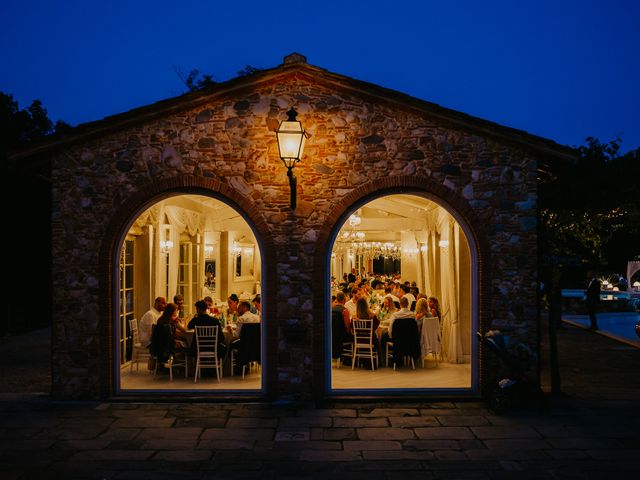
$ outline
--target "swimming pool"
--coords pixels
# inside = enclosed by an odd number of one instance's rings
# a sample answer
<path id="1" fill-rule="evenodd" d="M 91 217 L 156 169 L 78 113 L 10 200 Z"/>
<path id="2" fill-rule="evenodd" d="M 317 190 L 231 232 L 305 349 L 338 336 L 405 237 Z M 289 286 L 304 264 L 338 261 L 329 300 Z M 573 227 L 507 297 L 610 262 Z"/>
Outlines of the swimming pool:
<path id="1" fill-rule="evenodd" d="M 597 320 L 600 333 L 615 339 L 640 348 L 640 339 L 635 332 L 635 325 L 640 319 L 640 314 L 631 312 L 622 312 L 620 313 L 601 313 L 597 315 Z M 590 327 L 590 321 L 588 315 L 569 315 L 567 314 L 562 316 L 563 321 L 586 328 Z"/>

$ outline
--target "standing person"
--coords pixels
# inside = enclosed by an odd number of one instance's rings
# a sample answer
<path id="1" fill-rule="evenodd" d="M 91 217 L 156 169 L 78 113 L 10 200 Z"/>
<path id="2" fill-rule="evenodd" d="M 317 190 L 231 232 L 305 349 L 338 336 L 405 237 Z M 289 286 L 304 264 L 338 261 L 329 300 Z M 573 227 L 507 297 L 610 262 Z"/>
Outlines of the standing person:
<path id="1" fill-rule="evenodd" d="M 349 284 L 354 283 L 355 283 L 356 279 L 356 269 L 354 268 L 352 268 L 350 273 L 349 273 L 347 277 L 348 281 Z"/>
<path id="2" fill-rule="evenodd" d="M 619 292 L 620 291 L 627 291 L 628 289 L 628 282 L 624 276 L 620 275 L 618 281 Z"/>
<path id="3" fill-rule="evenodd" d="M 141 344 L 146 346 L 150 343 L 152 330 L 158 319 L 160 317 L 166 306 L 166 301 L 165 297 L 156 297 L 153 307 L 142 316 L 139 323 L 139 332 Z"/>
<path id="4" fill-rule="evenodd" d="M 601 284 L 599 280 L 590 272 L 591 279 L 588 285 L 586 292 L 586 304 L 587 310 L 590 320 L 590 330 L 598 330 L 598 326 L 597 322 L 596 313 L 597 306 L 600 300 L 600 296 Z"/>

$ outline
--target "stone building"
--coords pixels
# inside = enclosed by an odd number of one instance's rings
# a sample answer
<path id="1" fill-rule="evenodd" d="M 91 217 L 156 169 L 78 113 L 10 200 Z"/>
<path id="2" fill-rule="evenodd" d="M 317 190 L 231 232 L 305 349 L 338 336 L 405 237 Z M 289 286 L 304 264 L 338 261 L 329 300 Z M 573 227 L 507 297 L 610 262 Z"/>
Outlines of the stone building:
<path id="1" fill-rule="evenodd" d="M 571 157 L 572 151 L 554 142 L 307 64 L 304 56 L 292 54 L 280 66 L 77 127 L 68 134 L 18 153 L 14 157 L 46 157 L 51 161 L 53 201 L 53 394 L 54 398 L 159 397 L 207 397 L 304 400 L 346 396 L 381 397 L 478 397 L 493 374 L 475 339 L 475 332 L 497 328 L 536 351 L 538 347 L 536 206 L 538 164 Z M 371 371 L 336 366 L 331 357 L 330 312 L 333 275 L 339 279 L 352 268 L 369 272 L 386 268 L 382 248 L 390 249 L 391 270 L 400 270 L 402 280 L 415 281 L 418 289 L 440 298 L 443 312 L 440 355 L 427 356 L 427 364 Z M 131 365 L 130 319 L 140 319 L 158 295 L 171 298 L 178 293 L 185 295 L 185 315 L 191 315 L 193 302 L 209 293 L 221 309 L 232 292 L 248 300 L 261 293 L 262 362 L 244 379 L 225 375 L 220 383 L 205 378 L 197 382 L 147 373 L 145 364 Z M 310 136 L 294 172 L 297 178 L 297 207 L 292 211 L 287 171 L 280 159 L 274 131 L 292 106 Z"/>

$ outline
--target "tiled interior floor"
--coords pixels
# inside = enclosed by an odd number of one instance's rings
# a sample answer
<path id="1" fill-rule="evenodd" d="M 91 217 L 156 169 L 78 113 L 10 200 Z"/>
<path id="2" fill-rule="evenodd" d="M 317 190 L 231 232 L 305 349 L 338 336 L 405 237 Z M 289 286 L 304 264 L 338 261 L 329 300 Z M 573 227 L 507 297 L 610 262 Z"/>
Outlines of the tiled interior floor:
<path id="1" fill-rule="evenodd" d="M 202 370 L 202 377 L 194 384 L 194 370 L 190 368 L 189 377 L 185 378 L 183 369 L 174 369 L 173 376 L 173 381 L 170 381 L 168 373 L 159 373 L 155 376 L 147 370 L 145 365 L 141 364 L 138 372 L 134 366 L 132 373 L 129 367 L 121 369 L 121 390 L 181 390 L 200 391 L 223 390 L 261 390 L 261 370 L 255 368 L 245 375 L 244 379 L 239 375 L 232 376 L 226 375 L 222 377 L 219 384 L 213 369 Z"/>
<path id="2" fill-rule="evenodd" d="M 335 367 L 335 361 L 332 369 L 332 386 L 334 390 L 346 389 L 351 390 L 355 389 L 404 388 L 468 388 L 472 387 L 471 376 L 471 364 L 455 364 L 440 362 L 436 365 L 432 360 L 427 360 L 423 369 L 421 363 L 415 365 L 415 371 L 410 367 L 398 367 L 395 371 L 391 368 L 383 368 L 373 371 L 362 368 L 352 370 L 350 366 Z"/>
<path id="3" fill-rule="evenodd" d="M 333 390 L 375 389 L 430 388 L 444 389 L 471 388 L 471 364 L 452 364 L 439 361 L 437 366 L 433 360 L 428 360 L 423 369 L 420 362 L 414 370 L 409 367 L 397 368 L 394 372 L 393 368 L 381 368 L 373 371 L 362 368 L 353 369 L 345 365 L 336 369 L 334 361 L 331 371 L 331 384 Z M 169 375 L 165 373 L 154 376 L 141 365 L 140 370 L 125 368 L 121 371 L 121 391 L 136 390 L 177 390 L 200 391 L 231 390 L 261 390 L 261 370 L 255 368 L 243 378 L 239 376 L 223 376 L 219 384 L 212 369 L 204 371 L 203 376 L 196 384 L 193 380 L 193 371 L 189 371 L 189 377 L 185 378 L 182 369 L 174 371 L 173 382 L 169 381 Z"/>

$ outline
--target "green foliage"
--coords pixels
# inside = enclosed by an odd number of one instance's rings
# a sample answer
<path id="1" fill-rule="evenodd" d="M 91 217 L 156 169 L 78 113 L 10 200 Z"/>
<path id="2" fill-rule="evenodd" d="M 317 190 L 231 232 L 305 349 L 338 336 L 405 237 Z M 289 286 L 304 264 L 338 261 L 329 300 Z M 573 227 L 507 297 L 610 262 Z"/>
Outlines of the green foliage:
<path id="1" fill-rule="evenodd" d="M 2 127 L 0 130 L 0 151 L 4 154 L 9 150 L 13 149 L 70 127 L 64 121 L 59 121 L 54 124 L 48 117 L 46 109 L 44 109 L 40 100 L 33 100 L 30 106 L 25 109 L 20 109 L 17 101 L 14 100 L 13 95 L 5 93 L 0 91 L 0 124 Z"/>
<path id="2" fill-rule="evenodd" d="M 619 156 L 620 138 L 604 144 L 589 136 L 587 145 L 577 148 L 578 158 L 577 163 L 556 169 L 555 175 L 541 183 L 539 192 L 540 220 L 540 248 L 546 258 L 563 259 L 558 263 L 577 264 L 599 271 L 625 272 L 628 259 L 640 258 L 640 174 L 640 148 Z"/>

